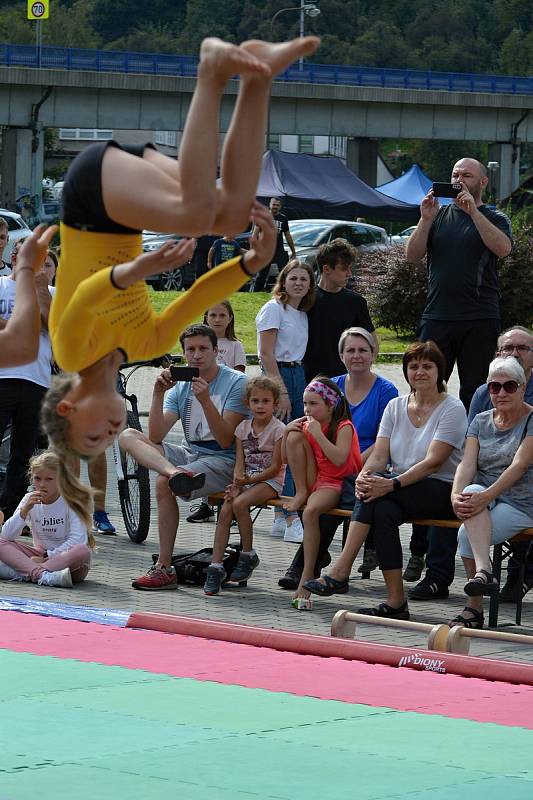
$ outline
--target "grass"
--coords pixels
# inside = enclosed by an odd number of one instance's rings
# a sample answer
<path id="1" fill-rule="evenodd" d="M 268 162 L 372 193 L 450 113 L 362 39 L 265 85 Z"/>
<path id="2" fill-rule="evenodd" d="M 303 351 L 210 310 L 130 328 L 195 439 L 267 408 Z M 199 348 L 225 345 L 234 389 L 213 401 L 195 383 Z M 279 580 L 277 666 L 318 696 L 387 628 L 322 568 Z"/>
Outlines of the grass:
<path id="1" fill-rule="evenodd" d="M 257 352 L 257 338 L 255 324 L 255 318 L 259 310 L 271 297 L 270 293 L 262 292 L 255 293 L 237 292 L 229 298 L 235 314 L 235 324 L 237 337 L 243 342 L 245 352 L 252 354 Z M 406 337 L 398 337 L 392 330 L 385 328 L 377 328 L 380 339 L 380 353 L 384 354 L 395 353 L 403 353 L 412 340 Z M 182 292 L 156 292 L 150 289 L 151 301 L 155 310 L 161 312 L 175 297 L 182 296 Z M 178 352 L 180 348 L 177 341 L 174 352 Z M 195 322 L 201 322 L 203 317 L 199 317 Z"/>

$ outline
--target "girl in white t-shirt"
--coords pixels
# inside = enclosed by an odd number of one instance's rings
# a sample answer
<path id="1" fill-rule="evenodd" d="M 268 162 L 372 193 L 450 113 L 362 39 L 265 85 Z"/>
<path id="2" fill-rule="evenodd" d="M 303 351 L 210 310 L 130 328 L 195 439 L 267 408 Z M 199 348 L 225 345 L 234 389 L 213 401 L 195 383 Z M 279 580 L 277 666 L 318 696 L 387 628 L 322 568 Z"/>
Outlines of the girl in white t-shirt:
<path id="1" fill-rule="evenodd" d="M 292 259 L 282 270 L 272 291 L 273 298 L 260 309 L 256 317 L 256 325 L 258 336 L 258 353 L 263 371 L 268 375 L 284 383 L 277 414 L 285 423 L 303 416 L 303 394 L 306 384 L 302 361 L 306 350 L 308 338 L 308 321 L 306 312 L 314 305 L 316 284 L 312 268 L 303 261 Z M 292 542 L 303 542 L 303 528 L 298 514 L 280 509 L 275 512 L 271 534 Z M 294 496 L 294 484 L 288 469 L 283 495 Z"/>
<path id="2" fill-rule="evenodd" d="M 90 530 L 92 519 L 92 491 L 74 477 L 61 478 L 61 488 L 58 480 L 59 458 L 53 451 L 46 451 L 31 459 L 29 474 L 34 488 L 22 500 L 12 516 L 5 522 L 0 535 L 0 579 L 8 580 L 29 581 L 41 585 L 70 588 L 73 584 L 83 581 L 88 573 L 91 561 L 91 551 L 96 545 Z M 33 539 L 32 545 L 26 544 L 18 538 L 26 524 L 30 526 Z"/>
<path id="3" fill-rule="evenodd" d="M 215 533 L 212 561 L 208 568 L 204 591 L 208 595 L 216 595 L 227 577 L 222 562 L 228 542 L 232 520 L 237 519 L 242 546 L 237 564 L 227 580 L 239 583 L 247 580 L 259 563 L 259 559 L 253 547 L 253 529 L 250 508 L 266 503 L 281 494 L 286 468 L 282 465 L 281 448 L 285 425 L 274 415 L 280 398 L 280 382 L 265 376 L 260 376 L 249 381 L 246 390 L 246 400 L 253 417 L 238 424 L 235 432 L 236 454 L 233 482 L 225 489 L 225 501 L 220 511 Z"/>
<path id="4" fill-rule="evenodd" d="M 246 358 L 242 342 L 237 339 L 235 332 L 234 314 L 233 309 L 229 301 L 225 300 L 211 307 L 205 312 L 203 322 L 214 330 L 217 336 L 217 363 L 224 365 L 244 373 L 246 365 Z"/>

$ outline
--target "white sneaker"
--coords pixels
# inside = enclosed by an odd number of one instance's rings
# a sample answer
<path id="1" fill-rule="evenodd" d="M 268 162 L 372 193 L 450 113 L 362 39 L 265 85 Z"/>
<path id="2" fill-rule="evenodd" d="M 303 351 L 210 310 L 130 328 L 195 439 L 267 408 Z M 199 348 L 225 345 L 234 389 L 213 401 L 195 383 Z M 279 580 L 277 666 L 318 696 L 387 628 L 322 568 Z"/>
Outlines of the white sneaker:
<path id="1" fill-rule="evenodd" d="M 20 580 L 21 576 L 13 569 L 4 563 L 0 561 L 0 580 Z"/>
<path id="2" fill-rule="evenodd" d="M 288 542 L 297 543 L 302 543 L 304 536 L 304 530 L 300 518 L 296 517 L 292 523 L 286 525 L 284 537 L 284 541 Z"/>
<path id="3" fill-rule="evenodd" d="M 38 584 L 52 587 L 71 588 L 73 586 L 71 574 L 69 568 L 58 571 L 50 572 L 47 571 L 43 572 L 38 581 Z"/>
<path id="4" fill-rule="evenodd" d="M 285 533 L 286 527 L 286 519 L 284 515 L 280 516 L 275 516 L 271 529 L 270 533 L 272 537 L 279 538 L 283 538 Z"/>

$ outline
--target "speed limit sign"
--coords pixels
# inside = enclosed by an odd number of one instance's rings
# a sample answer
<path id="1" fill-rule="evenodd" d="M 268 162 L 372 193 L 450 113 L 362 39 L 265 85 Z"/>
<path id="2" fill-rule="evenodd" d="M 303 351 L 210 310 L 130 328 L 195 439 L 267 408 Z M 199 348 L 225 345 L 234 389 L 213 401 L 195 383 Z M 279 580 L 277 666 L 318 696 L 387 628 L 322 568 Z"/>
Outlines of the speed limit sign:
<path id="1" fill-rule="evenodd" d="M 28 0 L 27 18 L 31 20 L 40 20 L 49 18 L 49 0 Z"/>

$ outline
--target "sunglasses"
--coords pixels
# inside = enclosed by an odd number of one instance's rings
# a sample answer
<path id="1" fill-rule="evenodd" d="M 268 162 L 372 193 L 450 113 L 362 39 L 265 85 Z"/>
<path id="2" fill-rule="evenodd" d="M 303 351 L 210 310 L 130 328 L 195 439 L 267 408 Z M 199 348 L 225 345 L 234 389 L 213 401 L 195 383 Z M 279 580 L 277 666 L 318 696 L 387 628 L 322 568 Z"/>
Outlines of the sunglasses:
<path id="1" fill-rule="evenodd" d="M 492 381 L 487 384 L 489 393 L 495 395 L 499 394 L 502 388 L 508 394 L 512 394 L 516 393 L 518 389 L 520 384 L 513 380 L 509 380 L 502 383 L 497 381 Z"/>

